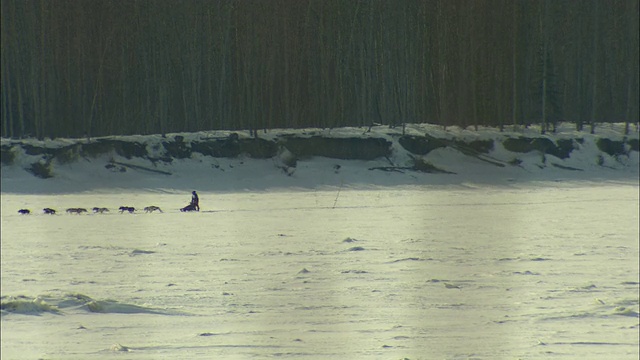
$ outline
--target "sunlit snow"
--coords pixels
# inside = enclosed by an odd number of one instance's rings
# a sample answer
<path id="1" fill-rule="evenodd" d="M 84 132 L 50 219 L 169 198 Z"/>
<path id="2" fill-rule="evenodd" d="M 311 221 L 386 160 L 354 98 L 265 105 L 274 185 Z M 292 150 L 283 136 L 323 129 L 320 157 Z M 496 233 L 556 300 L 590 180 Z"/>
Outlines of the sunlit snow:
<path id="1" fill-rule="evenodd" d="M 174 164 L 172 177 L 133 171 L 122 174 L 98 173 L 91 163 L 79 163 L 56 169 L 58 178 L 44 180 L 35 178 L 17 166 L 2 167 L 1 229 L 2 313 L 1 359 L 77 359 L 118 357 L 129 359 L 213 359 L 281 358 L 300 359 L 524 359 L 548 357 L 596 359 L 637 359 L 639 354 L 639 252 L 637 151 L 620 167 L 598 168 L 582 157 L 590 170 L 578 173 L 549 168 L 497 169 L 443 150 L 429 158 L 435 163 L 438 157 L 458 174 L 402 174 L 370 171 L 371 163 L 342 160 L 339 173 L 333 170 L 336 159 L 315 158 L 301 162 L 292 177 L 274 171 L 271 160 L 196 158 Z M 189 203 L 191 190 L 199 190 L 201 212 L 181 213 L 178 209 Z M 88 208 L 89 214 L 70 215 L 63 210 L 73 207 Z M 136 206 L 136 214 L 118 213 L 118 206 Z M 142 207 L 158 205 L 164 213 L 143 213 Z M 211 160 L 234 171 L 222 172 L 210 166 Z M 92 207 L 107 207 L 108 213 L 92 214 Z M 46 206 L 58 210 L 56 216 L 41 213 Z M 18 209 L 30 208 L 32 215 L 19 215 Z"/>

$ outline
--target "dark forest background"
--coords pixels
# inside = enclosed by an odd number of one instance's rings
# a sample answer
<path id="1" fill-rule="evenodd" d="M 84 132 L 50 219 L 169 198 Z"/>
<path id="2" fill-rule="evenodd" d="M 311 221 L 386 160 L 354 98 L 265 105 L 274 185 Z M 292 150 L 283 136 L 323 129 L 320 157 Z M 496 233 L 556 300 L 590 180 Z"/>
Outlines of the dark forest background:
<path id="1" fill-rule="evenodd" d="M 542 128 L 551 132 L 556 121 L 574 122 L 578 128 L 603 122 L 637 122 L 639 118 L 639 0 L 420 0 L 255 0 L 199 1 L 155 0 L 1 0 L 2 100 L 1 127 L 2 137 L 70 137 L 177 132 L 222 129 L 252 129 L 311 127 L 369 126 L 373 123 L 399 125 L 405 122 L 427 122 L 446 126 L 546 124 Z"/>

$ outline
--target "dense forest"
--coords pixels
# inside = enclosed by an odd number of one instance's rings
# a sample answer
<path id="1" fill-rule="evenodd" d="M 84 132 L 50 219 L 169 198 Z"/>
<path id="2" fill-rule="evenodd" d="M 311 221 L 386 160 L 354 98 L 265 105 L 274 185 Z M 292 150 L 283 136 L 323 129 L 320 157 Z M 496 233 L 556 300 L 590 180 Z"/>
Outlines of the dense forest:
<path id="1" fill-rule="evenodd" d="M 424 122 L 450 126 L 493 126 L 543 124 L 542 131 L 553 131 L 556 122 L 566 120 L 587 131 L 600 122 L 639 122 L 639 0 L 259 0 L 180 1 L 172 0 L 1 0 L 1 48 L 2 137 L 73 137 L 228 129 L 264 130 L 274 128 L 361 126 L 380 124 L 399 126 L 406 122 Z"/>

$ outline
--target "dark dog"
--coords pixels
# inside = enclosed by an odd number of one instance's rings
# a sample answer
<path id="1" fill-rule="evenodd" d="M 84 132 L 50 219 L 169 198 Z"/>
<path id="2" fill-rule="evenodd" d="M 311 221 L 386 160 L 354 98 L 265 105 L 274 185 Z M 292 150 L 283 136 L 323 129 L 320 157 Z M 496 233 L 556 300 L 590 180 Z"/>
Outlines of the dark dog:
<path id="1" fill-rule="evenodd" d="M 135 212 L 135 208 L 134 207 L 122 206 L 119 209 L 120 213 L 124 213 L 122 212 L 126 211 L 130 213 L 134 213 Z"/>
<path id="2" fill-rule="evenodd" d="M 110 211 L 106 208 L 101 208 L 95 207 L 92 209 L 94 213 L 98 213 L 102 214 L 106 212 L 108 212 Z"/>
<path id="3" fill-rule="evenodd" d="M 180 209 L 181 212 L 186 212 L 197 211 L 196 208 L 197 207 L 193 204 L 190 204 L 186 206 L 185 207 Z"/>
<path id="4" fill-rule="evenodd" d="M 49 214 L 54 215 L 56 212 L 56 210 L 49 208 L 44 208 L 43 211 L 45 214 Z"/>
<path id="5" fill-rule="evenodd" d="M 19 212 L 17 213 L 24 215 L 30 214 L 30 210 L 26 209 L 21 209 L 17 211 Z"/>
<path id="6" fill-rule="evenodd" d="M 85 212 L 86 214 L 87 210 L 83 208 L 70 208 L 66 210 L 67 213 L 72 214 L 74 213 L 79 215 L 80 214 L 84 212 Z"/>
<path id="7" fill-rule="evenodd" d="M 162 211 L 159 207 L 155 206 L 147 206 L 149 207 L 145 207 L 144 210 L 147 213 L 152 213 L 154 211 L 158 211 L 162 213 Z"/>

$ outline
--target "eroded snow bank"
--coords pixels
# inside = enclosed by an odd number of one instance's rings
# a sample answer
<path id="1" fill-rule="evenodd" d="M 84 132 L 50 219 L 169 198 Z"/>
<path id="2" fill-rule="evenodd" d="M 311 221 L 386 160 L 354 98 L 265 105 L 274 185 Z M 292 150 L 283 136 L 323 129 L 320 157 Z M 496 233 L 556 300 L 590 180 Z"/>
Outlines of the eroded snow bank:
<path id="1" fill-rule="evenodd" d="M 639 159 L 638 129 L 634 126 L 630 135 L 624 135 L 624 124 L 602 124 L 595 134 L 574 131 L 573 124 L 561 125 L 556 133 L 541 135 L 537 128 L 517 129 L 501 132 L 494 128 L 462 129 L 453 127 L 446 129 L 430 124 L 411 124 L 405 130 L 383 126 L 367 128 L 276 130 L 252 136 L 247 132 L 218 131 L 159 135 L 118 136 L 90 139 L 23 140 L 2 139 L 2 192 L 80 191 L 111 188 L 238 190 L 283 187 L 315 188 L 319 186 L 448 184 L 467 182 L 501 183 L 528 180 L 578 179 L 582 180 L 637 179 Z"/>

